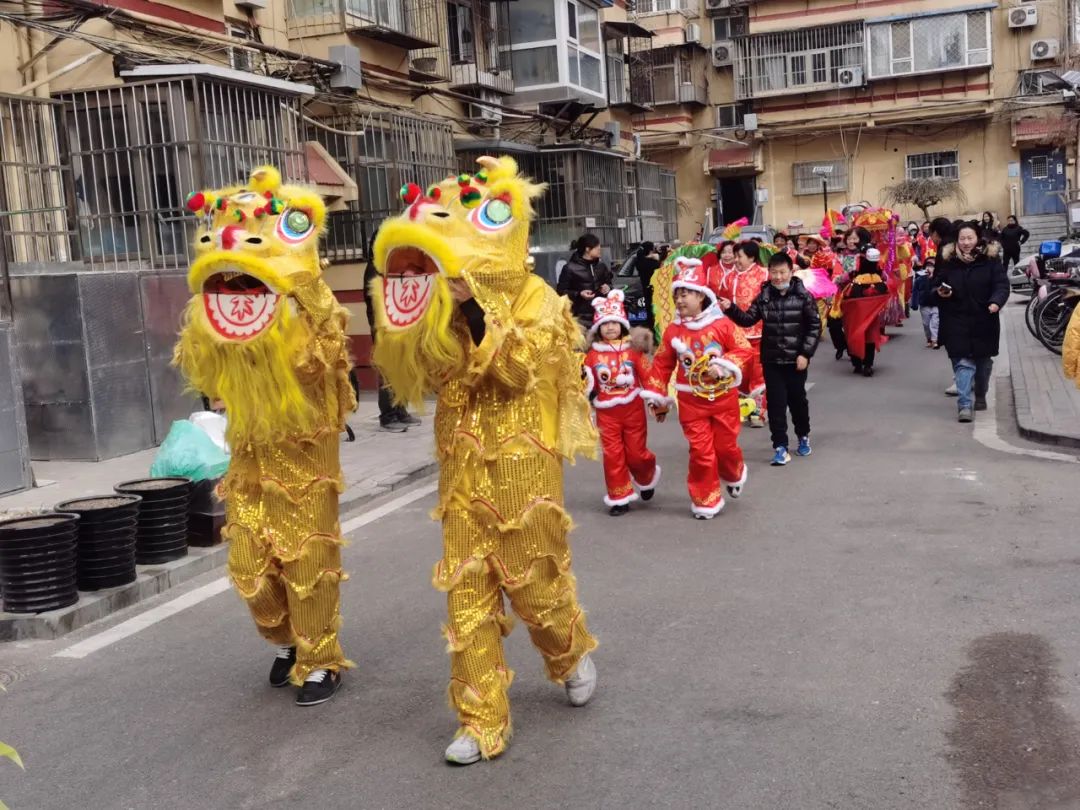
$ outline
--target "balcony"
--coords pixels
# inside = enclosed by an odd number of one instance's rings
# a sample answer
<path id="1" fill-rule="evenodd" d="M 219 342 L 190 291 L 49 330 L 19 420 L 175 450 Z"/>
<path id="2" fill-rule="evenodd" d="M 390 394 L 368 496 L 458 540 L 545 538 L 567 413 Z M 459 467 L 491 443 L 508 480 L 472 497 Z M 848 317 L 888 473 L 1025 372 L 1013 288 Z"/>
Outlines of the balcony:
<path id="1" fill-rule="evenodd" d="M 696 50 L 685 47 L 671 47 L 654 50 L 652 64 L 653 101 L 656 106 L 677 104 L 708 106 L 708 96 L 705 61 Z"/>
<path id="2" fill-rule="evenodd" d="M 637 16 L 641 17 L 660 14 L 677 14 L 687 19 L 695 19 L 700 16 L 701 6 L 701 0 L 637 0 L 635 6 Z"/>
<path id="3" fill-rule="evenodd" d="M 469 92 L 483 90 L 510 95 L 514 90 L 509 41 L 509 14 L 507 1 L 492 3 L 482 0 L 449 0 L 439 10 L 439 18 L 436 24 L 440 33 L 439 46 L 413 51 L 410 55 L 410 71 L 416 80 L 448 81 L 450 89 Z"/>
<path id="4" fill-rule="evenodd" d="M 863 86 L 865 78 L 865 31 L 861 22 L 840 25 L 754 35 L 737 39 L 734 69 L 736 99 L 740 100 L 814 92 L 838 88 Z"/>
<path id="5" fill-rule="evenodd" d="M 652 32 L 634 22 L 622 22 L 604 22 L 604 28 L 607 68 L 609 106 L 635 113 L 646 112 L 654 107 L 654 97 L 652 73 Z"/>
<path id="6" fill-rule="evenodd" d="M 440 40 L 438 22 L 445 0 L 291 0 L 286 28 L 289 39 L 345 33 L 359 34 L 409 50 L 437 47 Z"/>

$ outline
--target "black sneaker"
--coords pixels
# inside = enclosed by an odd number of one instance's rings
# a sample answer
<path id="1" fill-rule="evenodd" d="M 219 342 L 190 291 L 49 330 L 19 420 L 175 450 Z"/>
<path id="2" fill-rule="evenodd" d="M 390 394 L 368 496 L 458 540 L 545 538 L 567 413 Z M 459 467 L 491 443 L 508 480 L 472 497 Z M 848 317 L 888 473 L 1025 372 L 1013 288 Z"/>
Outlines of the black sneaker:
<path id="1" fill-rule="evenodd" d="M 619 516 L 627 514 L 629 511 L 629 505 L 624 504 L 622 505 L 616 505 L 611 507 L 609 511 L 609 516 Z"/>
<path id="2" fill-rule="evenodd" d="M 974 400 L 974 411 L 986 411 L 988 406 L 986 398 L 982 397 L 976 396 Z"/>
<path id="3" fill-rule="evenodd" d="M 318 669 L 309 674 L 301 688 L 296 700 L 296 706 L 306 707 L 318 705 L 329 701 L 340 687 L 342 680 L 340 672 Z"/>
<path id="4" fill-rule="evenodd" d="M 653 498 L 655 493 L 655 489 L 642 489 L 639 493 L 642 501 L 649 501 Z"/>
<path id="5" fill-rule="evenodd" d="M 423 423 L 421 419 L 405 411 L 400 411 L 397 421 L 401 424 L 408 426 L 417 426 Z"/>
<path id="6" fill-rule="evenodd" d="M 296 651 L 295 647 L 279 647 L 270 673 L 269 680 L 271 687 L 278 688 L 288 686 L 290 682 L 290 672 L 296 660 Z"/>
<path id="7" fill-rule="evenodd" d="M 399 422 L 395 421 L 394 422 L 380 423 L 379 430 L 383 432 L 398 433 L 403 433 L 407 431 L 407 426 Z"/>

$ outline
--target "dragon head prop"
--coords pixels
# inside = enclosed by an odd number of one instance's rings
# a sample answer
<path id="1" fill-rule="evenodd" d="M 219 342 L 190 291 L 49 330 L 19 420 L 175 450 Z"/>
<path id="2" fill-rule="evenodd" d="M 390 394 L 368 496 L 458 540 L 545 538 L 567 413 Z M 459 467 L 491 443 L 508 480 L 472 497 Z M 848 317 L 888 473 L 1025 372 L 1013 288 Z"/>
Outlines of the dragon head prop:
<path id="1" fill-rule="evenodd" d="M 399 401 L 418 402 L 464 362 L 463 338 L 451 327 L 454 305 L 447 280 L 462 279 L 468 283 L 475 299 L 488 313 L 509 309 L 531 275 L 533 264 L 528 252 L 529 229 L 533 216 L 532 201 L 546 189 L 521 175 L 512 157 L 479 157 L 477 173 L 450 177 L 424 191 L 409 182 L 399 192 L 406 210 L 381 224 L 372 251 L 379 277 L 372 290 L 378 335 L 374 359 Z"/>
<path id="2" fill-rule="evenodd" d="M 318 410 L 304 386 L 319 386 L 319 372 L 345 355 L 341 343 L 346 316 L 322 278 L 317 244 L 326 220 L 326 208 L 319 194 L 303 187 L 283 184 L 279 172 L 271 167 L 256 168 L 246 185 L 192 193 L 187 200 L 187 208 L 200 219 L 194 242 L 195 258 L 186 277 L 192 297 L 187 307 L 174 360 L 197 390 L 223 399 L 229 412 L 230 435 L 239 441 L 265 439 L 312 429 L 318 420 Z"/>

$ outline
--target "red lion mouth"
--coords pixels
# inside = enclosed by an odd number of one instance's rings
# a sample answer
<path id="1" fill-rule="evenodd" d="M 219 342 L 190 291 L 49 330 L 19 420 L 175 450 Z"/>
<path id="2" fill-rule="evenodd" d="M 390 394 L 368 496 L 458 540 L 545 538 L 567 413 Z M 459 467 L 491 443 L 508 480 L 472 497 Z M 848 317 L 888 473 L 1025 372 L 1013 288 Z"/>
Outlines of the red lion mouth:
<path id="1" fill-rule="evenodd" d="M 240 341 L 252 339 L 264 331 L 273 321 L 280 296 L 274 292 L 263 282 L 253 276 L 237 271 L 223 271 L 210 276 L 203 285 L 204 308 L 210 324 L 218 334 L 227 339 Z"/>
<path id="2" fill-rule="evenodd" d="M 425 252 L 415 247 L 403 247 L 392 250 L 387 258 L 383 282 L 385 309 L 389 325 L 394 328 L 403 329 L 412 326 L 422 318 L 432 300 L 435 281 L 440 271 L 437 262 Z"/>

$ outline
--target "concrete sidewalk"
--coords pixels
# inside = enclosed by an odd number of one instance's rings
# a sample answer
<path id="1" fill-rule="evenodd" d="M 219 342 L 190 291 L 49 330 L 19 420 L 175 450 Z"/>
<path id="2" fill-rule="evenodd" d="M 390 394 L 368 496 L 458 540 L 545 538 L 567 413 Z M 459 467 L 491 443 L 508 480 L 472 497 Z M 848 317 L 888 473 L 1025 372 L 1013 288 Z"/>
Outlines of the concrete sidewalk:
<path id="1" fill-rule="evenodd" d="M 348 442 L 342 433 L 341 458 L 347 486 L 340 499 L 340 510 L 343 515 L 373 499 L 435 472 L 431 415 L 422 416 L 423 424 L 400 434 L 379 431 L 377 404 L 373 396 L 366 396 L 349 422 L 356 435 L 356 442 Z M 125 586 L 92 593 L 81 592 L 79 602 L 65 609 L 39 614 L 12 614 L 0 612 L 0 641 L 33 638 L 55 638 L 224 564 L 227 557 L 227 546 L 221 545 L 209 548 L 191 548 L 187 557 L 164 565 L 139 566 L 137 581 Z M 110 493 L 116 483 L 148 476 L 157 448 L 101 462 L 36 462 L 32 465 L 40 487 L 0 498 L 0 519 L 46 509 L 73 498 Z"/>
<path id="2" fill-rule="evenodd" d="M 1060 356 L 1046 349 L 1027 329 L 1024 319 L 1026 298 L 1006 307 L 1002 314 L 1004 337 L 1007 344 L 1012 389 L 1018 429 L 1024 437 L 1040 442 L 1075 448 L 1080 447 L 1080 389 L 1063 375 Z"/>

